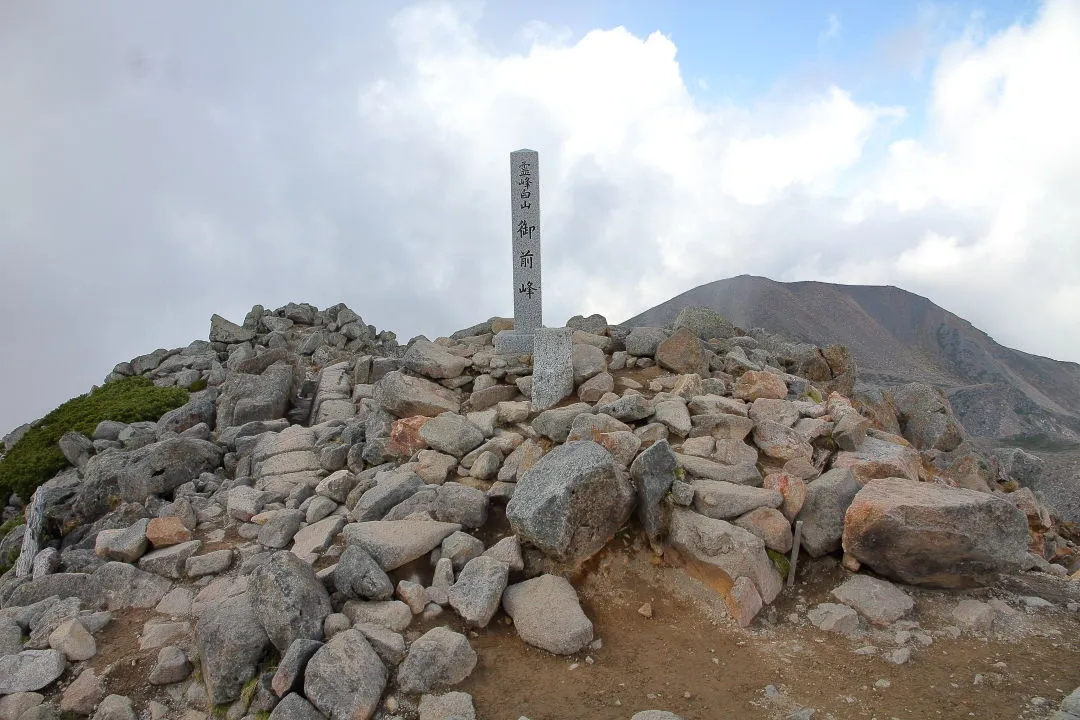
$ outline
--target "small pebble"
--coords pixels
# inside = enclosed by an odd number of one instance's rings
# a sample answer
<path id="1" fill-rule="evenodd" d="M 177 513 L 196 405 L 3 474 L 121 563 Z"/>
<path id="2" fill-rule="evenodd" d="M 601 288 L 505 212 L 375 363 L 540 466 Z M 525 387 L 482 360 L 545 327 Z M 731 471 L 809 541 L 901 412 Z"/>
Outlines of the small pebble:
<path id="1" fill-rule="evenodd" d="M 890 687 L 892 682 L 887 679 L 883 678 L 878 680 L 874 683 L 875 688 L 881 689 L 885 689 Z"/>
<path id="2" fill-rule="evenodd" d="M 649 618 L 653 618 L 653 609 L 651 603 L 646 602 L 638 608 L 638 613 L 644 617 Z"/>

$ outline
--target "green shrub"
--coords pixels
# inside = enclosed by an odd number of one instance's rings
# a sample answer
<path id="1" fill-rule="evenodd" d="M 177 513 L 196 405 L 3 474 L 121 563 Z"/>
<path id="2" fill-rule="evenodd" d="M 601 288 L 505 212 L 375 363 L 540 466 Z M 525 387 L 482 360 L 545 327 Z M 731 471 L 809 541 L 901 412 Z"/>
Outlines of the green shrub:
<path id="1" fill-rule="evenodd" d="M 59 439 L 67 432 L 74 431 L 90 436 L 101 421 L 112 420 L 127 423 L 158 420 L 163 414 L 188 402 L 189 394 L 185 389 L 173 387 L 158 388 L 146 377 L 129 377 L 97 387 L 90 392 L 67 401 L 35 423 L 0 461 L 0 501 L 15 491 L 24 501 L 28 501 L 34 490 L 68 465 L 58 446 Z"/>
<path id="2" fill-rule="evenodd" d="M 789 559 L 784 555 L 772 549 L 767 548 L 766 551 L 768 555 L 773 562 L 780 574 L 783 580 L 786 580 L 791 568 Z"/>

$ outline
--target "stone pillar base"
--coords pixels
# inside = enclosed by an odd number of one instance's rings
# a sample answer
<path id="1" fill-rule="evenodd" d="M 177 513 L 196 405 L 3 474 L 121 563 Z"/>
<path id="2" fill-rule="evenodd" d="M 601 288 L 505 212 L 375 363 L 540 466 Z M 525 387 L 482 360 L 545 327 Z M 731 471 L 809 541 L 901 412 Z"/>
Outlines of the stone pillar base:
<path id="1" fill-rule="evenodd" d="M 494 339 L 494 344 L 496 355 L 510 355 L 533 354 L 535 334 L 531 333 L 519 333 L 513 330 L 506 330 L 498 333 Z"/>

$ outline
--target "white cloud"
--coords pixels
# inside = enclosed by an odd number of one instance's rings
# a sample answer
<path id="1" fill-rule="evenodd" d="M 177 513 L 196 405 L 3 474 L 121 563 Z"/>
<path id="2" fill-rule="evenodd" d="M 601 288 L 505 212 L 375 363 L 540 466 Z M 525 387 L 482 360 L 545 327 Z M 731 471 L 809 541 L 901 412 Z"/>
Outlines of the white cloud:
<path id="1" fill-rule="evenodd" d="M 830 13 L 826 19 L 826 26 L 818 36 L 818 44 L 823 45 L 839 38 L 842 30 L 842 25 L 838 15 L 835 13 Z"/>
<path id="2" fill-rule="evenodd" d="M 484 34 L 483 4 L 424 3 L 384 19 L 350 4 L 320 6 L 319 16 L 271 4 L 261 25 L 214 5 L 108 13 L 95 4 L 60 26 L 35 3 L 0 12 L 0 64 L 20 70 L 0 76 L 0 134 L 12 141 L 0 177 L 8 212 L 0 216 L 0 303 L 28 309 L 13 318 L 16 350 L 0 358 L 0 376 L 13 378 L 0 429 L 37 416 L 98 381 L 117 360 L 204 336 L 211 311 L 239 320 L 252 303 L 347 302 L 369 321 L 403 335 L 444 333 L 512 309 L 506 177 L 509 151 L 526 146 L 541 151 L 545 318 L 555 324 L 576 313 L 602 312 L 616 322 L 696 285 L 736 274 L 899 286 L 925 294 L 1011 346 L 1080 361 L 1080 242 L 1080 97 L 1070 87 L 1080 72 L 1080 2 L 1049 0 L 1034 21 L 989 36 L 972 29 L 931 59 L 932 81 L 924 106 L 894 107 L 840 85 L 741 105 L 708 105 L 693 94 L 700 81 L 683 73 L 673 39 L 659 31 L 640 38 L 621 26 L 578 34 L 526 17 L 500 32 L 517 43 L 508 51 Z M 48 45 L 31 41 L 38 31 L 56 33 Z"/>

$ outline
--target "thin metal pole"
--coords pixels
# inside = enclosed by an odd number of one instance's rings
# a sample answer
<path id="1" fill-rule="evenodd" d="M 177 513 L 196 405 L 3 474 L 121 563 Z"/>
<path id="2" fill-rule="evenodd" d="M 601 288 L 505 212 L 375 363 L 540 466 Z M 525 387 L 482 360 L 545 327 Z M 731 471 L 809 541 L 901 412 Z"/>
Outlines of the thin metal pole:
<path id="1" fill-rule="evenodd" d="M 793 586 L 798 557 L 800 550 L 803 521 L 797 520 L 795 526 L 792 549 L 790 559 L 790 567 L 787 579 L 787 585 L 790 589 Z"/>

